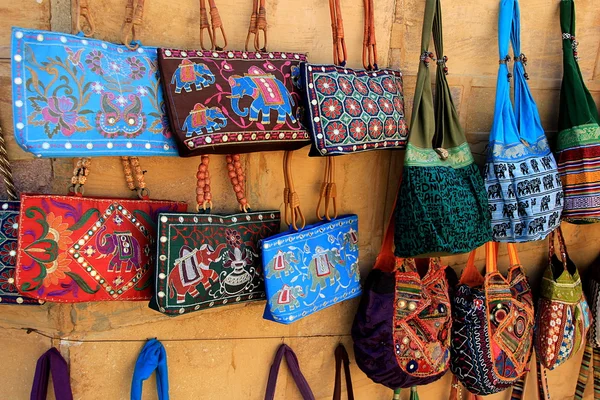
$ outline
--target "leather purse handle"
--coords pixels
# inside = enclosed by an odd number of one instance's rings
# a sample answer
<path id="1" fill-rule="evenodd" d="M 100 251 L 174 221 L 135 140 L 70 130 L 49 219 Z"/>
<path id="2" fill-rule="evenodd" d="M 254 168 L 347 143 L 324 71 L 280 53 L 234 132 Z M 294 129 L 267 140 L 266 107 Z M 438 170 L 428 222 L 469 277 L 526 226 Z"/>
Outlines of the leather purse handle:
<path id="1" fill-rule="evenodd" d="M 251 16 L 248 32 L 245 45 L 245 50 L 249 51 L 249 44 L 251 36 L 254 35 L 254 47 L 256 51 L 265 52 L 267 51 L 267 31 L 266 8 L 266 0 L 253 0 L 253 10 Z M 262 31 L 263 43 L 261 47 L 260 43 L 260 32 Z"/>
<path id="2" fill-rule="evenodd" d="M 139 31 L 141 31 L 141 27 L 143 20 L 144 0 L 137 0 L 136 5 L 134 0 L 127 0 L 125 15 L 125 19 L 121 31 L 121 39 L 123 44 L 130 50 L 136 50 L 140 45 L 137 39 Z"/>
<path id="3" fill-rule="evenodd" d="M 284 190 L 283 194 L 284 200 L 284 219 L 287 225 L 293 227 L 293 229 L 297 231 L 304 228 L 306 224 L 306 221 L 301 209 L 299 197 L 295 189 L 292 176 L 291 160 L 293 155 L 293 151 L 285 151 L 284 154 L 283 164 L 284 180 Z"/>
<path id="4" fill-rule="evenodd" d="M 335 351 L 335 360 L 336 364 L 335 377 L 334 391 L 333 396 L 333 400 L 341 400 L 341 367 L 343 362 L 345 376 L 346 380 L 346 388 L 347 392 L 348 400 L 354 400 L 354 396 L 351 376 L 350 367 L 350 362 L 348 354 L 343 344 L 340 343 L 337 347 Z"/>
<path id="5" fill-rule="evenodd" d="M 373 0 L 364 0 L 364 28 L 363 49 L 362 58 L 363 66 L 367 71 L 378 70 L 378 61 L 376 41 L 374 17 L 374 5 Z"/>
<path id="6" fill-rule="evenodd" d="M 337 202 L 337 188 L 335 182 L 335 161 L 333 157 L 329 156 L 326 159 L 326 166 L 324 172 L 323 180 L 321 186 L 316 211 L 316 215 L 319 220 L 325 220 L 330 221 L 338 217 Z M 333 217 L 329 214 L 333 210 Z M 320 212 L 323 205 L 323 213 Z"/>
<path id="7" fill-rule="evenodd" d="M 347 51 L 344 34 L 343 19 L 341 12 L 341 7 L 340 0 L 329 0 L 330 13 L 332 30 L 333 44 L 333 58 L 334 64 L 344 66 L 347 60 Z"/>
<path id="8" fill-rule="evenodd" d="M 199 0 L 200 10 L 200 42 L 202 50 L 207 50 L 204 45 L 203 35 L 205 28 L 208 32 L 211 44 L 210 50 L 216 50 L 220 51 L 225 49 L 227 47 L 228 43 L 227 37 L 224 29 L 222 20 L 218 9 L 214 0 L 207 0 L 210 8 L 210 21 L 209 23 L 206 7 L 206 0 Z M 217 32 L 220 30 L 223 41 L 223 46 L 217 45 Z"/>
<path id="9" fill-rule="evenodd" d="M 95 24 L 92 15 L 90 11 L 89 5 L 87 0 L 75 0 L 75 10 L 74 33 L 76 34 L 82 31 L 86 37 L 90 37 L 94 35 L 95 29 Z"/>
<path id="10" fill-rule="evenodd" d="M 231 184 L 236 196 L 240 211 L 245 212 L 250 212 L 250 207 L 245 195 L 245 176 L 240 159 L 240 154 L 228 154 L 226 158 L 228 174 Z M 210 212 L 213 206 L 211 188 L 211 184 L 209 168 L 209 155 L 203 155 L 196 174 L 197 180 L 196 194 L 197 206 L 197 211 Z"/>
<path id="11" fill-rule="evenodd" d="M 7 194 L 9 200 L 13 200 L 13 201 L 18 199 L 16 189 L 14 183 L 11 166 L 8 157 L 3 131 L 0 126 L 0 173 L 2 176 Z"/>
<path id="12" fill-rule="evenodd" d="M 273 400 L 274 398 L 278 373 L 283 357 L 285 356 L 288 367 L 296 384 L 302 395 L 303 400 L 316 400 L 307 382 L 300 369 L 296 355 L 290 347 L 283 343 L 278 349 L 273 362 L 271 366 L 266 391 L 265 396 L 265 400 Z"/>
<path id="13" fill-rule="evenodd" d="M 58 350 L 53 347 L 41 356 L 37 362 L 30 398 L 30 400 L 46 400 L 50 373 L 52 374 L 54 392 L 56 400 L 73 400 L 72 389 L 71 391 L 69 372 L 67 363 Z"/>

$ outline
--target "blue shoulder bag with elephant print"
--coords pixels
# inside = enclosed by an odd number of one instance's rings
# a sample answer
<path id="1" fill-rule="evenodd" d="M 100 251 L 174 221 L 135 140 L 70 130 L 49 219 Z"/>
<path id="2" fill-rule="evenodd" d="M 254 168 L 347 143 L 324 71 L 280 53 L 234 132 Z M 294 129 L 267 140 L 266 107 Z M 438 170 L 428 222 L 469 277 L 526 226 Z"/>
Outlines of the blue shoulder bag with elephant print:
<path id="1" fill-rule="evenodd" d="M 244 51 L 225 50 L 227 42 L 221 47 L 216 45 L 216 27 L 224 32 L 216 6 L 211 5 L 212 28 L 209 32 L 212 50 L 206 50 L 201 39 L 202 50 L 159 49 L 159 66 L 164 85 L 170 122 L 178 144 L 179 154 L 184 157 L 205 154 L 224 154 L 297 149 L 309 144 L 308 135 L 302 124 L 301 96 L 298 83 L 300 63 L 306 61 L 306 54 L 283 52 L 268 52 L 265 47 L 259 48 L 257 39 L 254 43 L 255 51 L 248 51 L 248 40 Z M 205 28 L 210 29 L 210 25 L 202 25 L 202 21 L 209 21 L 202 0 L 200 4 L 201 36 Z M 265 18 L 263 6 L 260 15 L 253 14 L 249 34 L 256 33 L 256 20 Z"/>
<path id="2" fill-rule="evenodd" d="M 326 210 L 325 215 L 320 216 L 321 220 L 315 224 L 304 226 L 305 220 L 300 210 L 298 197 L 293 188 L 290 166 L 291 152 L 286 152 L 284 164 L 286 187 L 284 194 L 285 220 L 291 228 L 287 231 L 270 237 L 262 241 L 262 256 L 267 302 L 263 318 L 281 323 L 288 324 L 340 302 L 359 296 L 361 292 L 359 267 L 358 216 L 353 214 L 330 218 L 328 208 L 334 198 L 325 197 L 324 201 Z M 331 189 L 335 184 L 331 181 L 324 184 L 329 186 L 328 193 L 335 193 L 335 189 Z"/>
<path id="3" fill-rule="evenodd" d="M 518 0 L 503 0 L 500 7 L 499 24 L 499 39 L 500 63 L 498 77 L 494 121 L 490 135 L 490 141 L 485 172 L 485 181 L 492 224 L 493 237 L 494 241 L 523 242 L 543 239 L 560 224 L 563 202 L 563 192 L 555 161 L 540 121 L 538 110 L 527 83 L 528 76 L 525 70 L 527 59 L 520 51 L 520 17 Z M 515 105 L 514 109 L 510 97 L 510 80 L 512 76 L 509 72 L 508 65 L 511 59 L 509 55 L 509 36 L 515 56 L 514 61 Z"/>

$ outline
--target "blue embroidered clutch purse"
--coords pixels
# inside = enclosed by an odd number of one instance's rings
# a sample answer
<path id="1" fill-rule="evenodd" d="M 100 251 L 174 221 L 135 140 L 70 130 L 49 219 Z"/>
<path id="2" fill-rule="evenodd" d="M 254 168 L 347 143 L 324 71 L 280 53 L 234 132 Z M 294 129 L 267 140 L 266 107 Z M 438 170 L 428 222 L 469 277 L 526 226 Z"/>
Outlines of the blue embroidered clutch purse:
<path id="1" fill-rule="evenodd" d="M 157 66 L 157 48 L 140 46 L 135 50 L 130 50 L 125 46 L 63 33 L 13 28 L 12 39 L 13 114 L 16 141 L 23 149 L 40 157 L 55 157 L 128 156 L 173 156 L 178 154 L 167 121 Z"/>

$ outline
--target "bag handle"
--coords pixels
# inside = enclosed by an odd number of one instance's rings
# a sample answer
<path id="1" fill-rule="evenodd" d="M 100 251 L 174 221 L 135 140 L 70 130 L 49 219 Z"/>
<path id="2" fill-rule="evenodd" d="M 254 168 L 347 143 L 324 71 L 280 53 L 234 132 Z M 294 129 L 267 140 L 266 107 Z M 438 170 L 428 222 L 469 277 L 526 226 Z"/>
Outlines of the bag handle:
<path id="1" fill-rule="evenodd" d="M 348 354 L 344 345 L 340 343 L 337 347 L 335 351 L 335 360 L 336 364 L 335 377 L 334 391 L 333 396 L 333 400 L 341 400 L 341 367 L 343 362 L 344 367 L 344 371 L 346 380 L 346 388 L 347 392 L 348 400 L 354 400 L 354 396 L 351 375 L 350 366 L 350 362 Z"/>
<path id="2" fill-rule="evenodd" d="M 330 221 L 338 217 L 337 200 L 337 188 L 335 182 L 335 161 L 333 157 L 327 155 L 326 160 L 326 165 L 319 195 L 316 211 L 316 215 L 319 220 L 325 220 Z M 331 217 L 330 210 L 333 210 L 333 217 Z M 323 213 L 321 213 L 321 206 L 323 206 Z"/>
<path id="3" fill-rule="evenodd" d="M 228 175 L 238 203 L 240 211 L 248 213 L 251 209 L 245 196 L 245 175 L 241 163 L 239 154 L 230 154 L 226 156 Z M 197 212 L 210 212 L 213 206 L 211 188 L 210 184 L 209 159 L 209 155 L 203 155 L 196 174 L 197 180 L 196 194 L 197 206 Z"/>
<path id="4" fill-rule="evenodd" d="M 333 61 L 335 65 L 345 66 L 347 59 L 347 51 L 344 34 L 343 19 L 341 11 L 341 7 L 340 0 L 329 0 L 330 14 L 332 26 L 333 48 Z"/>
<path id="5" fill-rule="evenodd" d="M 227 46 L 228 42 L 219 11 L 214 0 L 207 0 L 210 8 L 210 24 L 209 22 L 206 7 L 206 0 L 199 0 L 200 10 L 200 42 L 202 50 L 207 50 L 204 45 L 203 37 L 204 29 L 208 30 L 208 34 L 210 39 L 211 45 L 210 50 L 223 51 Z M 223 40 L 223 46 L 217 46 L 217 33 L 219 29 Z"/>
<path id="6" fill-rule="evenodd" d="M 486 248 L 486 274 L 498 272 L 497 263 L 498 252 L 499 244 L 498 242 L 488 242 L 485 244 Z M 508 252 L 510 265 L 510 268 L 521 265 L 516 248 L 515 243 L 507 243 Z"/>
<path id="7" fill-rule="evenodd" d="M 465 268 L 462 273 L 459 282 L 461 284 L 466 284 L 470 287 L 476 287 L 481 286 L 485 283 L 485 279 L 475 265 L 475 261 L 477 249 L 474 249 L 470 254 Z"/>
<path id="8" fill-rule="evenodd" d="M 250 39 L 253 34 L 255 35 L 254 40 L 254 47 L 256 51 L 265 52 L 267 51 L 267 31 L 266 8 L 266 0 L 253 0 L 253 11 L 251 15 L 250 23 L 245 45 L 245 50 L 248 51 Z M 260 32 L 263 31 L 263 46 L 260 45 Z"/>
<path id="9" fill-rule="evenodd" d="M 125 15 L 125 19 L 121 31 L 121 39 L 123 44 L 130 50 L 135 50 L 139 47 L 140 43 L 137 39 L 138 34 L 141 29 L 143 18 L 144 0 L 137 0 L 136 5 L 134 0 L 127 0 Z"/>
<path id="10" fill-rule="evenodd" d="M 285 356 L 288 367 L 297 386 L 301 393 L 304 400 L 316 400 L 307 382 L 300 369 L 297 357 L 291 348 L 285 344 L 282 344 L 278 349 L 273 362 L 271 366 L 265 396 L 265 400 L 273 400 L 274 398 L 277 379 L 278 374 L 283 357 Z"/>
<path id="11" fill-rule="evenodd" d="M 18 200 L 17 193 L 14 183 L 11 166 L 9 161 L 5 143 L 4 134 L 2 129 L 0 126 L 0 173 L 2 176 L 7 194 L 9 200 Z"/>
<path id="12" fill-rule="evenodd" d="M 52 374 L 54 392 L 56 400 L 73 400 L 72 390 L 71 390 L 68 366 L 66 361 L 55 347 L 52 347 L 38 359 L 35 372 L 30 398 L 32 400 L 46 400 L 50 373 Z"/>
<path id="13" fill-rule="evenodd" d="M 549 235 L 549 264 L 552 265 L 552 258 L 555 254 L 555 244 L 554 246 L 555 232 L 558 238 L 560 254 L 561 254 L 561 259 L 564 270 L 567 270 L 567 263 L 568 255 L 564 239 L 560 225 L 556 230 L 551 232 Z"/>
<path id="14" fill-rule="evenodd" d="M 75 0 L 75 6 L 76 14 L 74 24 L 74 33 L 84 32 L 84 36 L 89 37 L 93 36 L 95 29 L 95 25 L 92 14 L 90 11 L 89 5 L 87 0 Z"/>
<path id="15" fill-rule="evenodd" d="M 156 370 L 156 381 L 158 400 L 169 400 L 169 394 L 168 370 L 167 361 L 167 355 L 164 347 L 161 342 L 156 339 L 150 339 L 144 346 L 139 355 L 136 361 L 135 368 L 133 373 L 130 396 L 130 400 L 141 400 L 142 396 L 143 381 L 147 380 Z"/>
<path id="16" fill-rule="evenodd" d="M 560 18 L 561 25 L 563 44 L 563 49 L 572 49 L 572 54 L 575 62 L 579 62 L 578 49 L 579 42 L 576 40 L 575 33 L 576 29 L 575 12 L 575 6 L 573 1 L 561 1 L 561 20 Z"/>
<path id="17" fill-rule="evenodd" d="M 363 50 L 362 58 L 363 66 L 367 71 L 378 70 L 378 61 L 376 41 L 374 17 L 374 7 L 373 0 L 364 0 L 364 27 Z"/>
<path id="18" fill-rule="evenodd" d="M 285 151 L 284 154 L 283 164 L 284 180 L 284 190 L 283 194 L 284 200 L 284 219 L 287 225 L 293 227 L 293 229 L 297 231 L 304 228 L 306 224 L 305 218 L 301 210 L 299 197 L 295 189 L 292 176 L 291 161 L 293 155 L 293 151 Z"/>

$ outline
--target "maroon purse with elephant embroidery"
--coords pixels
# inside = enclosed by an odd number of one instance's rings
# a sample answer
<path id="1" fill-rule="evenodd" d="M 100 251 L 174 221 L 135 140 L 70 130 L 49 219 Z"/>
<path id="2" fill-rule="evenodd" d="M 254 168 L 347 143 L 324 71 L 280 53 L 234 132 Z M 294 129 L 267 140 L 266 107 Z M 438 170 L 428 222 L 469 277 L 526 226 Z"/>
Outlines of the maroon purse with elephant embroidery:
<path id="1" fill-rule="evenodd" d="M 166 104 L 172 130 L 178 143 L 179 154 L 184 157 L 205 154 L 219 154 L 242 153 L 272 150 L 294 150 L 309 144 L 308 134 L 301 125 L 301 97 L 298 84 L 300 62 L 307 61 L 304 53 L 266 52 L 266 11 L 262 0 L 260 8 L 255 0 L 245 51 L 235 51 L 225 50 L 227 43 L 219 13 L 213 0 L 209 0 L 212 29 L 209 23 L 204 0 L 200 0 L 201 24 L 201 50 L 182 50 L 162 48 L 158 50 L 159 67 L 167 99 Z M 224 42 L 223 48 L 216 46 L 216 28 L 222 31 Z M 211 41 L 211 49 L 206 49 L 203 42 L 204 29 L 208 30 Z M 256 52 L 247 50 L 251 33 L 256 33 L 254 44 Z M 261 29 L 265 34 L 264 47 L 259 48 L 258 33 Z"/>

